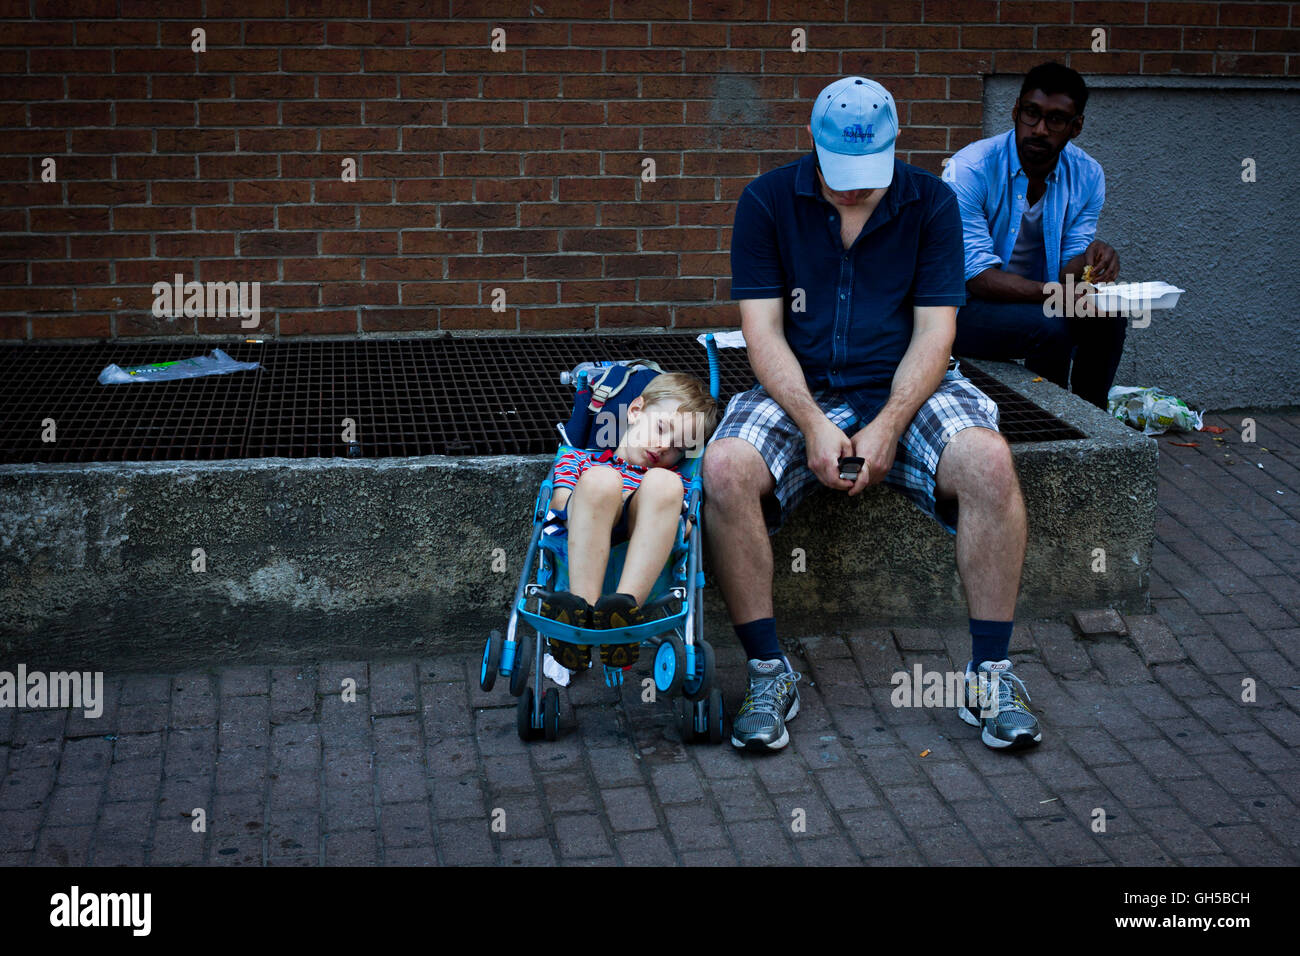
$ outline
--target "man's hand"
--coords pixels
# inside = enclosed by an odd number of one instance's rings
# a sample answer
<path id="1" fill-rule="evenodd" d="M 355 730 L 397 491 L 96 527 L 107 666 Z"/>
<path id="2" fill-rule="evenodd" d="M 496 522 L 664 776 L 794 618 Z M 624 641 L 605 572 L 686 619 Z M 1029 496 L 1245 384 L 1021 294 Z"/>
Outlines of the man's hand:
<path id="1" fill-rule="evenodd" d="M 823 416 L 820 423 L 805 437 L 808 467 L 824 486 L 837 490 L 849 490 L 854 484 L 839 477 L 839 458 L 855 454 L 853 445 L 842 429 Z M 862 468 L 865 474 L 870 461 Z"/>
<path id="2" fill-rule="evenodd" d="M 888 473 L 895 459 L 898 441 L 898 436 L 878 417 L 857 432 L 851 440 L 854 455 L 864 458 L 865 462 L 859 475 L 849 492 L 849 496 L 854 496 L 866 488 L 882 481 Z"/>
<path id="3" fill-rule="evenodd" d="M 1084 264 L 1093 266 L 1091 281 L 1095 283 L 1115 281 L 1119 273 L 1119 259 L 1116 250 L 1108 244 L 1099 240 L 1095 240 L 1086 247 L 1084 254 Z"/>

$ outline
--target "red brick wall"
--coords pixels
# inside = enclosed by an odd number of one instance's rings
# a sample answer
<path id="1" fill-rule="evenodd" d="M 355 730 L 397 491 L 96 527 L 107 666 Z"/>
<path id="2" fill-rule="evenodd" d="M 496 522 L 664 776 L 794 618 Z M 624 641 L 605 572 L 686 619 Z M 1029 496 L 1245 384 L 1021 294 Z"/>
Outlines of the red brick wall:
<path id="1" fill-rule="evenodd" d="M 180 273 L 188 280 L 261 282 L 261 335 L 409 333 L 440 329 L 542 330 L 714 326 L 736 321 L 728 297 L 730 227 L 735 199 L 747 181 L 811 148 L 805 126 L 815 92 L 838 76 L 859 73 L 885 82 L 901 107 L 903 158 L 937 172 L 942 158 L 980 135 L 983 75 L 1020 72 L 1048 58 L 1060 58 L 1085 74 L 1300 75 L 1300 14 L 1295 3 L 1183 2 L 1050 2 L 1046 0 L 767 0 L 521 0 L 323 0 L 0 0 L 0 339 L 246 334 L 232 318 L 155 318 L 151 285 Z M 1089 52 L 1095 27 L 1107 30 L 1108 53 Z M 356 158 L 358 182 L 341 182 L 343 158 Z M 207 53 L 189 49 L 194 27 L 206 30 Z M 57 182 L 41 182 L 43 158 L 56 159 Z M 505 28 L 506 51 L 490 51 L 491 30 Z M 806 29 L 807 52 L 791 51 L 793 29 Z M 656 161 L 655 182 L 640 179 L 645 158 Z M 504 289 L 504 312 L 492 309 L 494 288 Z"/>

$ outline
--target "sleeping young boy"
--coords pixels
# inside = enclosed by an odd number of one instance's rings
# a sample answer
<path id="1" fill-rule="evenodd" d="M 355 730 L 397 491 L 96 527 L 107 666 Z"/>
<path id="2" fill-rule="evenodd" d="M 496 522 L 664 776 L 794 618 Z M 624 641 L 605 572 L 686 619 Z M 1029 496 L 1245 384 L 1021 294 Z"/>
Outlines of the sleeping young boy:
<path id="1" fill-rule="evenodd" d="M 568 452 L 557 463 L 553 477 L 554 491 L 546 524 L 567 527 L 569 589 L 542 603 L 541 615 L 566 624 L 593 629 L 621 628 L 645 622 L 641 608 L 670 555 L 679 517 L 686 508 L 687 479 L 674 468 L 687 456 L 699 455 L 719 420 L 718 405 L 698 378 L 684 373 L 665 373 L 655 376 L 627 407 L 627 429 L 617 448 Z M 550 654 L 570 671 L 587 667 L 590 660 L 590 647 L 549 639 Z M 610 667 L 624 667 L 636 662 L 640 650 L 635 643 L 600 646 L 601 662 Z M 601 594 L 611 547 L 628 541 L 625 561 L 615 593 Z"/>

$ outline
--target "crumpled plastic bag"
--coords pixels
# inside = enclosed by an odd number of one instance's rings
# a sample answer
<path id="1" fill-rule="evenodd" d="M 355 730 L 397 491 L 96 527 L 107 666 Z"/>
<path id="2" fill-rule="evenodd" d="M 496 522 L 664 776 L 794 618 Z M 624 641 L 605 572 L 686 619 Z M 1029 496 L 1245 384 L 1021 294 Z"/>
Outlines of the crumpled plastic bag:
<path id="1" fill-rule="evenodd" d="M 241 362 L 233 359 L 224 351 L 214 348 L 210 355 L 193 357 L 188 359 L 123 368 L 115 364 L 106 365 L 97 378 L 100 384 L 121 384 L 135 382 L 155 382 L 229 373 L 257 368 L 258 362 Z"/>
<path id="2" fill-rule="evenodd" d="M 1180 399 L 1156 387 L 1132 387 L 1114 386 L 1108 392 L 1108 410 L 1111 415 L 1136 428 L 1141 428 L 1146 435 L 1159 435 L 1169 430 L 1198 431 L 1202 428 L 1203 413 L 1192 409 Z"/>

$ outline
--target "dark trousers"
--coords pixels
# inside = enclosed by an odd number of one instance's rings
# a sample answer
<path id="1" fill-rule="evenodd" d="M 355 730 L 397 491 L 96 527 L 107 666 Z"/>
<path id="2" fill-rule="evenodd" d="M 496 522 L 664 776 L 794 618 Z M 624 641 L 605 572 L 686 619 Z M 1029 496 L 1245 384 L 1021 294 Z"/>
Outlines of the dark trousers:
<path id="1" fill-rule="evenodd" d="M 1042 304 L 998 302 L 972 297 L 958 312 L 953 355 L 996 360 L 1024 359 L 1026 368 L 1104 410 L 1122 354 L 1129 318 L 1073 318 L 1045 315 Z"/>

